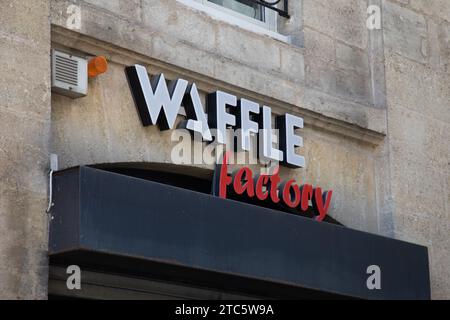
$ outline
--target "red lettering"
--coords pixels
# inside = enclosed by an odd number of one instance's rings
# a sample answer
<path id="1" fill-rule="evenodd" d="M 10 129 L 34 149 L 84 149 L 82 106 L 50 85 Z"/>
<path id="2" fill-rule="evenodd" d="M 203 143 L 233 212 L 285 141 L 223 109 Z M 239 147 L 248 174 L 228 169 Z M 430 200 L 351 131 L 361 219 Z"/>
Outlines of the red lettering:
<path id="1" fill-rule="evenodd" d="M 269 176 L 267 175 L 259 175 L 256 181 L 256 191 L 255 189 L 256 196 L 259 200 L 263 201 L 267 199 L 269 195 L 268 191 L 263 192 L 263 187 L 267 184 L 269 180 Z"/>
<path id="2" fill-rule="evenodd" d="M 226 199 L 227 197 L 227 186 L 231 184 L 232 183 L 232 179 L 228 174 L 228 159 L 230 155 L 231 151 L 229 151 L 224 154 L 223 161 L 221 168 L 220 176 L 219 189 L 219 197 L 222 198 Z"/>
<path id="3" fill-rule="evenodd" d="M 308 210 L 309 206 L 309 200 L 312 200 L 313 196 L 313 189 L 311 185 L 306 184 L 301 187 L 301 210 L 304 211 Z"/>
<path id="4" fill-rule="evenodd" d="M 323 190 L 319 187 L 313 189 L 312 185 L 306 184 L 300 187 L 296 184 L 294 178 L 280 185 L 281 179 L 279 173 L 279 167 L 276 167 L 274 175 L 257 175 L 254 179 L 252 170 L 246 166 L 240 169 L 232 176 L 228 175 L 228 162 L 231 152 L 229 151 L 223 155 L 223 162 L 220 170 L 219 193 L 219 197 L 227 199 L 227 187 L 233 184 L 234 190 L 236 194 L 241 195 L 247 192 L 248 197 L 252 198 L 256 195 L 257 199 L 261 201 L 267 200 L 270 195 L 270 200 L 274 203 L 280 203 L 280 196 L 287 207 L 294 208 L 300 208 L 304 212 L 308 210 L 310 199 L 312 203 L 315 216 L 315 220 L 320 221 L 324 220 L 329 210 L 332 197 L 332 191 L 321 192 Z"/>
<path id="5" fill-rule="evenodd" d="M 323 195 L 320 187 L 314 190 L 314 194 L 313 205 L 315 210 L 318 214 L 315 219 L 318 221 L 323 221 L 323 220 L 326 216 L 330 206 L 332 195 L 332 190 L 324 192 Z"/>
<path id="6" fill-rule="evenodd" d="M 280 199 L 278 195 L 278 186 L 281 180 L 281 179 L 279 175 L 279 168 L 278 166 L 275 170 L 275 173 L 271 176 L 270 177 L 270 194 L 271 200 L 275 203 L 279 203 Z"/>
<path id="7" fill-rule="evenodd" d="M 247 195 L 250 197 L 254 197 L 254 191 L 253 174 L 250 168 L 246 167 L 242 167 L 237 173 L 234 178 L 234 189 L 236 193 L 240 195 L 247 191 Z M 245 173 L 245 178 L 246 182 L 242 185 L 242 180 Z"/>
<path id="8" fill-rule="evenodd" d="M 299 185 L 295 184 L 295 180 L 290 180 L 284 184 L 283 191 L 283 199 L 286 205 L 291 208 L 296 208 L 300 203 L 301 198 Z M 291 186 L 294 191 L 294 200 L 291 199 Z"/>

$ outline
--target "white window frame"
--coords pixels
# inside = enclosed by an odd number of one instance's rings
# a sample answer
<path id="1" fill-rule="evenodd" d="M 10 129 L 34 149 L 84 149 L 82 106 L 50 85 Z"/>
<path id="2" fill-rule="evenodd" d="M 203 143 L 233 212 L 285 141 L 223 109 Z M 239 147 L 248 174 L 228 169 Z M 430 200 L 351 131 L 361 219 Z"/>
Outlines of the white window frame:
<path id="1" fill-rule="evenodd" d="M 206 13 L 214 18 L 256 33 L 269 36 L 283 42 L 290 43 L 290 37 L 281 34 L 277 32 L 278 14 L 276 11 L 264 7 L 265 13 L 264 11 L 265 22 L 245 15 L 228 8 L 216 4 L 207 0 L 176 0 L 179 2 L 198 10 Z"/>

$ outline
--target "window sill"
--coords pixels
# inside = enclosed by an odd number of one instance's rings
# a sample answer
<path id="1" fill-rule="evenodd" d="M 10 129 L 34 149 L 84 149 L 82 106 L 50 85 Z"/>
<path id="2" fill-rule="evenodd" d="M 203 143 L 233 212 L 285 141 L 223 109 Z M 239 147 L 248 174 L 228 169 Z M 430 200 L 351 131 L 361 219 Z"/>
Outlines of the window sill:
<path id="1" fill-rule="evenodd" d="M 239 27 L 248 31 L 263 35 L 268 36 L 279 41 L 287 43 L 291 43 L 290 37 L 277 33 L 255 23 L 250 22 L 243 18 L 241 18 L 210 6 L 208 6 L 194 0 L 176 0 L 179 2 L 196 10 L 202 11 L 210 16 L 214 19 L 225 22 L 232 25 Z"/>

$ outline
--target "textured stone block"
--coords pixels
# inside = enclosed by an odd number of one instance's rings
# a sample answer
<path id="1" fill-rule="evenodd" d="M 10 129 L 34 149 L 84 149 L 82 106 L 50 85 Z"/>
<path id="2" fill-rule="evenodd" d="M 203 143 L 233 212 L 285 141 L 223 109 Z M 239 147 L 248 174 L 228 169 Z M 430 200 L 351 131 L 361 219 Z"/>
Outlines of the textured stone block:
<path id="1" fill-rule="evenodd" d="M 439 57 L 440 67 L 444 68 L 447 74 L 450 72 L 450 23 L 448 22 L 442 22 L 439 26 L 435 27 L 438 29 L 438 37 L 437 41 L 439 41 L 437 45 L 439 45 Z"/>
<path id="2" fill-rule="evenodd" d="M 390 49 L 397 53 L 414 60 L 424 63 L 428 61 L 428 57 L 427 26 L 424 16 L 395 4 L 388 1 L 383 1 L 383 10 L 384 16 L 383 25 L 385 44 L 386 48 Z"/>
<path id="3" fill-rule="evenodd" d="M 335 1 L 321 0 L 303 0 L 303 7 L 304 23 L 305 25 L 346 43 L 362 49 L 366 49 L 368 38 L 368 31 L 365 24 L 366 16 L 367 2 L 360 0 L 339 0 Z"/>
<path id="4" fill-rule="evenodd" d="M 2 1 L 0 13 L 0 58 L 2 62 L 0 68 L 0 95 L 2 99 L 0 106 L 0 228 L 1 235 L 0 248 L 0 298 L 28 299 L 47 298 L 47 272 L 46 253 L 48 233 L 46 229 L 47 219 L 45 212 L 47 185 L 46 179 L 50 122 L 50 38 L 49 1 L 43 0 L 30 1 L 18 0 L 16 1 Z"/>
<path id="5" fill-rule="evenodd" d="M 143 22 L 146 26 L 187 42 L 195 44 L 199 47 L 209 50 L 214 50 L 216 47 L 216 29 L 218 23 L 206 14 L 192 9 L 176 1 L 147 0 L 143 0 L 142 4 Z"/>
<path id="6" fill-rule="evenodd" d="M 349 141 L 343 141 L 314 130 L 304 130 L 304 154 L 307 161 L 305 171 L 296 173 L 302 177 L 297 181 L 315 181 L 325 189 L 333 189 L 333 195 L 332 206 L 330 210 L 330 215 L 345 225 L 355 229 L 372 232 L 378 232 L 377 217 L 375 197 L 374 162 L 371 155 L 363 146 L 359 146 Z M 292 175 L 293 171 L 288 173 Z"/>
<path id="7" fill-rule="evenodd" d="M 280 70 L 280 51 L 278 45 L 271 38 L 259 36 L 243 30 L 239 31 L 234 27 L 221 23 L 217 30 L 217 40 L 216 49 L 220 54 L 233 60 L 242 62 L 248 65 L 253 66 L 259 69 L 265 69 Z"/>
<path id="8" fill-rule="evenodd" d="M 47 49 L 48 32 L 43 32 L 49 30 L 50 25 L 48 19 L 48 15 L 50 4 L 48 0 L 24 1 L 20 0 L 18 1 L 2 1 L 1 6 L 1 11 L 0 15 L 1 19 L 0 28 L 0 37 L 8 38 L 25 46 L 32 46 L 36 48 Z"/>
<path id="9" fill-rule="evenodd" d="M 339 42 L 336 42 L 336 55 L 337 67 L 341 69 L 345 69 L 353 71 L 359 74 L 364 75 L 368 77 L 370 74 L 369 61 L 368 56 L 366 51 L 349 46 Z"/>
<path id="10" fill-rule="evenodd" d="M 152 44 L 151 55 L 157 57 L 161 60 L 166 61 L 185 69 L 193 69 L 206 76 L 214 76 L 214 66 L 217 56 L 213 53 L 199 49 L 199 48 L 183 41 L 164 36 L 164 34 L 159 34 L 156 36 L 152 37 L 151 42 Z"/>
<path id="11" fill-rule="evenodd" d="M 116 14 L 125 16 L 135 21 L 141 21 L 141 0 L 85 0 L 86 2 L 110 11 Z"/>
<path id="12" fill-rule="evenodd" d="M 437 72 L 432 68 L 397 55 L 387 55 L 386 70 L 387 92 L 389 99 L 391 105 L 398 105 L 445 122 L 450 123 L 450 113 L 448 112 L 450 89 L 448 85 L 450 77 L 444 72 Z"/>
<path id="13" fill-rule="evenodd" d="M 11 41 L 0 34 L 0 61 L 7 62 L 0 65 L 0 108 L 4 108 L 12 112 L 18 113 L 28 117 L 32 115 L 39 120 L 49 120 L 49 110 L 41 106 L 44 104 L 49 104 L 50 98 L 50 93 L 48 89 L 50 86 L 50 73 L 47 73 L 50 67 L 49 51 L 44 49 L 40 45 L 36 48 L 30 43 L 18 41 Z"/>
<path id="14" fill-rule="evenodd" d="M 450 268 L 448 267 L 450 264 L 450 236 L 449 238 L 450 230 L 450 225 L 444 221 L 439 221 L 433 224 L 431 236 L 432 238 L 432 244 L 430 252 L 431 268 L 431 279 L 432 295 L 433 299 L 438 299 L 447 300 L 450 295 Z"/>
<path id="15" fill-rule="evenodd" d="M 445 197 L 446 191 L 446 179 L 441 170 L 429 166 L 425 163 L 406 158 L 399 154 L 393 154 L 391 161 L 391 185 L 393 198 L 395 202 L 395 215 L 399 209 L 403 212 L 411 211 L 418 215 L 431 219 L 443 219 L 446 215 L 446 201 Z"/>
<path id="16" fill-rule="evenodd" d="M 450 141 L 450 124 L 434 119 L 398 106 L 391 106 L 390 119 L 395 120 L 395 124 L 390 126 L 391 139 L 390 141 L 392 150 L 396 155 L 400 155 L 405 159 L 424 164 L 424 169 L 433 168 L 441 170 L 445 173 L 448 166 L 448 162 L 450 158 L 450 144 L 442 143 L 445 141 Z"/>
<path id="17" fill-rule="evenodd" d="M 306 75 L 306 81 L 308 86 L 315 87 L 322 91 L 329 92 L 334 92 L 336 88 L 336 76 L 335 72 L 336 68 L 336 56 L 335 45 L 333 39 L 310 29 L 305 29 L 305 53 Z"/>
<path id="18" fill-rule="evenodd" d="M 281 72 L 288 77 L 293 81 L 301 83 L 305 82 L 305 64 L 303 51 L 299 50 L 300 49 L 295 49 L 289 46 L 279 48 L 281 51 Z"/>
<path id="19" fill-rule="evenodd" d="M 3 185 L 0 190 L 0 230 L 2 237 L 0 244 L 0 258 L 2 262 L 0 269 L 0 298 L 5 299 L 47 299 L 48 270 L 47 247 L 48 232 L 47 227 L 47 217 L 45 213 L 46 197 L 39 193 L 35 193 L 18 187 L 8 188 Z"/>
<path id="20" fill-rule="evenodd" d="M 397 210 L 394 216 L 394 230 L 396 233 L 396 238 L 406 241 L 427 246 L 431 246 L 431 228 L 432 222 L 426 217 L 414 214 L 416 212 Z"/>
<path id="21" fill-rule="evenodd" d="M 450 2 L 446 0 L 410 0 L 408 4 L 413 9 L 424 13 L 428 15 L 434 15 L 434 16 L 445 20 L 450 21 Z"/>
<path id="22" fill-rule="evenodd" d="M 371 104 L 371 99 L 370 84 L 369 79 L 367 75 L 362 75 L 352 70 L 348 70 L 338 69 L 336 72 L 336 93 L 339 95 L 344 96 L 356 101 L 363 103 Z"/>

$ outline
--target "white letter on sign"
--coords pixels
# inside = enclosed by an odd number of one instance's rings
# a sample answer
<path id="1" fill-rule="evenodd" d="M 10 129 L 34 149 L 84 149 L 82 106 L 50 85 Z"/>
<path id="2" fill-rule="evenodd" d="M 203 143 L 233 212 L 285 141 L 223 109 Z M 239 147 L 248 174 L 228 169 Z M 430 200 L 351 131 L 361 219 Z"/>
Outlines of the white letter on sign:
<path id="1" fill-rule="evenodd" d="M 240 108 L 238 108 L 237 117 L 237 128 L 243 129 L 242 130 L 238 145 L 241 150 L 252 151 L 251 138 L 258 133 L 259 127 L 258 123 L 252 120 L 251 119 L 251 114 L 259 114 L 260 110 L 259 104 L 249 100 L 245 99 L 241 99 L 239 102 Z"/>
<path id="2" fill-rule="evenodd" d="M 151 83 L 145 66 L 137 65 L 131 67 L 127 67 L 126 71 L 131 90 L 142 122 L 144 126 L 153 125 L 158 124 L 161 130 L 173 129 L 188 83 L 186 80 L 180 79 L 170 82 L 168 87 L 163 73 L 153 78 Z"/>
<path id="3" fill-rule="evenodd" d="M 284 154 L 284 164 L 289 167 L 305 167 L 305 158 L 301 156 L 296 153 L 296 147 L 303 147 L 303 138 L 295 133 L 296 129 L 300 129 L 303 128 L 304 124 L 303 118 L 288 114 L 277 117 L 277 127 L 280 131 L 280 148 Z"/>
<path id="4" fill-rule="evenodd" d="M 205 112 L 204 112 L 200 97 L 198 91 L 197 87 L 194 83 L 188 87 L 183 100 L 183 105 L 186 111 L 186 115 L 188 119 L 183 123 L 183 127 L 194 132 L 200 133 L 205 141 L 212 141 L 212 136 L 208 124 Z"/>
<path id="5" fill-rule="evenodd" d="M 260 158 L 266 161 L 283 161 L 283 151 L 273 147 L 276 137 L 272 128 L 272 109 L 266 105 L 261 108 L 260 115 L 261 130 L 260 133 Z"/>
<path id="6" fill-rule="evenodd" d="M 236 96 L 220 91 L 210 94 L 208 94 L 207 99 L 208 121 L 211 129 L 217 129 L 217 137 L 216 141 L 220 144 L 226 144 L 226 130 L 228 126 L 236 126 L 236 117 L 232 114 L 227 112 L 227 108 L 236 108 L 237 104 L 237 100 Z"/>

